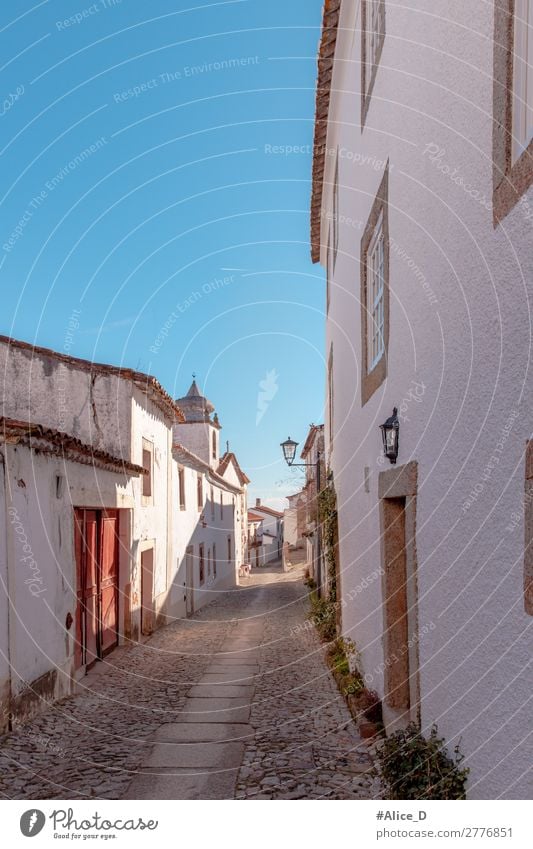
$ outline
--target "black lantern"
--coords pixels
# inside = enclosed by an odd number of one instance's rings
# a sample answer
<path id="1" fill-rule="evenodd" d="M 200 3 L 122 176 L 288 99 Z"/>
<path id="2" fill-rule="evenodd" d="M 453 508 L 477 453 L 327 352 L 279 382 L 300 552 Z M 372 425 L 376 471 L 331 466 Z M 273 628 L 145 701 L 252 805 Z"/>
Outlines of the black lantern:
<path id="1" fill-rule="evenodd" d="M 395 464 L 397 459 L 399 447 L 399 423 L 397 415 L 398 409 L 394 407 L 392 416 L 387 419 L 380 427 L 382 433 L 384 453 L 386 457 L 390 460 L 391 464 Z"/>
<path id="2" fill-rule="evenodd" d="M 298 444 L 297 442 L 296 442 L 289 437 L 286 441 L 282 442 L 281 445 L 283 451 L 284 459 L 290 467 L 294 461 Z"/>

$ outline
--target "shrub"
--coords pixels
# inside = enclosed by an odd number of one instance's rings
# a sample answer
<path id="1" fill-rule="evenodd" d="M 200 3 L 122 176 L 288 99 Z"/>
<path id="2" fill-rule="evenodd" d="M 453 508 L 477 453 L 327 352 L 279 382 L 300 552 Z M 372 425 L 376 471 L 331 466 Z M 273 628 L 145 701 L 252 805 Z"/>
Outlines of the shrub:
<path id="1" fill-rule="evenodd" d="M 429 738 L 425 738 L 415 723 L 410 723 L 406 729 L 399 730 L 387 738 L 377 752 L 377 757 L 381 777 L 388 790 L 387 798 L 394 800 L 428 799 L 443 800 L 466 799 L 465 787 L 469 770 L 459 767 L 464 758 L 456 745 L 453 758 L 448 755 L 444 740 L 438 736 L 436 724 L 432 727 Z"/>
<path id="2" fill-rule="evenodd" d="M 331 604 L 328 600 L 318 597 L 316 591 L 312 590 L 310 594 L 311 608 L 310 618 L 314 623 L 322 639 L 329 642 L 336 636 L 336 614 L 335 605 Z"/>

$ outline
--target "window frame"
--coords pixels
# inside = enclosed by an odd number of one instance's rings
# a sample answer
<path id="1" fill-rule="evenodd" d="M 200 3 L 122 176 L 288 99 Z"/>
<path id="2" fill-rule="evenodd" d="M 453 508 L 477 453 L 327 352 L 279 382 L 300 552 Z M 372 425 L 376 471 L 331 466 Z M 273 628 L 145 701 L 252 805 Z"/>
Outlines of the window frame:
<path id="1" fill-rule="evenodd" d="M 203 477 L 202 473 L 198 471 L 197 476 L 197 506 L 198 512 L 202 512 L 204 506 Z"/>
<path id="2" fill-rule="evenodd" d="M 361 360 L 361 405 L 364 406 L 387 377 L 387 368 L 390 320 L 390 261 L 388 207 L 388 178 L 389 166 L 388 162 L 372 207 L 361 242 L 360 255 L 360 278 L 361 338 L 362 353 Z M 370 360 L 369 330 L 375 328 L 374 315 L 374 303 L 372 303 L 372 312 L 369 311 L 369 253 L 375 242 L 378 237 L 383 246 L 382 307 L 382 328 L 379 355 Z"/>
<path id="3" fill-rule="evenodd" d="M 333 222 L 333 251 L 332 274 L 335 271 L 339 239 L 339 152 L 337 146 L 336 155 L 333 188 L 332 208 L 333 212 L 332 218 Z"/>
<path id="4" fill-rule="evenodd" d="M 533 183 L 533 137 L 519 155 L 514 135 L 517 97 L 515 90 L 517 75 L 514 49 L 517 36 L 517 23 L 519 19 L 515 14 L 515 8 L 519 0 L 498 0 L 494 14 L 493 101 L 493 226 L 496 227 L 512 210 Z"/>
<path id="5" fill-rule="evenodd" d="M 205 554 L 204 543 L 199 543 L 199 584 L 203 585 L 205 581 Z"/>
<path id="6" fill-rule="evenodd" d="M 386 13 L 385 0 L 363 0 L 361 7 L 361 131 L 363 130 L 372 96 L 378 69 L 381 59 L 386 32 Z M 368 13 L 370 4 L 373 11 L 377 6 L 378 12 L 377 18 L 381 23 L 381 28 L 376 30 L 368 28 Z M 375 37 L 375 45 L 371 57 L 369 57 L 369 36 Z"/>
<path id="7" fill-rule="evenodd" d="M 142 505 L 152 505 L 154 497 L 154 443 L 143 437 L 142 440 L 142 465 L 143 469 L 148 468 L 148 474 L 143 474 L 141 487 L 142 501 Z M 149 465 L 145 467 L 146 458 L 146 454 L 149 458 Z M 148 492 L 145 488 L 148 481 Z"/>
<path id="8" fill-rule="evenodd" d="M 179 507 L 181 511 L 186 510 L 186 497 L 185 474 L 185 468 L 182 466 L 178 466 L 178 495 Z"/>

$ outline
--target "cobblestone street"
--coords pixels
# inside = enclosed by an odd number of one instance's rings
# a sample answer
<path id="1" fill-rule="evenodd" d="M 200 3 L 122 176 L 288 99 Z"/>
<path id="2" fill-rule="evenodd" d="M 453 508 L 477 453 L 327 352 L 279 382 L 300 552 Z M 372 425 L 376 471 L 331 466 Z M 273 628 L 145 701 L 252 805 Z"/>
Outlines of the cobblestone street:
<path id="1" fill-rule="evenodd" d="M 0 752 L 0 792 L 4 798 L 28 799 L 93 797 L 106 798 L 334 798 L 338 799 L 371 798 L 378 790 L 368 774 L 371 763 L 366 744 L 361 740 L 324 661 L 323 649 L 313 628 L 306 623 L 308 607 L 301 569 L 283 575 L 279 567 L 268 567 L 243 580 L 244 586 L 223 594 L 191 619 L 164 627 L 144 644 L 117 650 L 81 681 L 79 694 L 54 704 L 44 714 L 2 738 Z"/>

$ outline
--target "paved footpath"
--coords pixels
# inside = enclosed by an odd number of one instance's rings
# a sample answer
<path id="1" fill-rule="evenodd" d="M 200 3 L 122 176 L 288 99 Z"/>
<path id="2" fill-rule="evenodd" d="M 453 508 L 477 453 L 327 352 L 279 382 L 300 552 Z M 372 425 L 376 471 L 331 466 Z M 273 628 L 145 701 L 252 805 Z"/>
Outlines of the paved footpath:
<path id="1" fill-rule="evenodd" d="M 360 738 L 327 667 L 316 633 L 306 620 L 308 605 L 300 568 L 285 575 L 278 566 L 258 570 L 238 589 L 218 595 L 217 599 L 189 620 L 177 622 L 158 631 L 147 643 L 115 651 L 82 680 L 82 692 L 53 705 L 44 714 L 0 740 L 0 795 L 5 798 L 85 798 L 238 799 L 373 798 L 379 790 L 368 774 L 371 763 L 366 745 Z"/>

